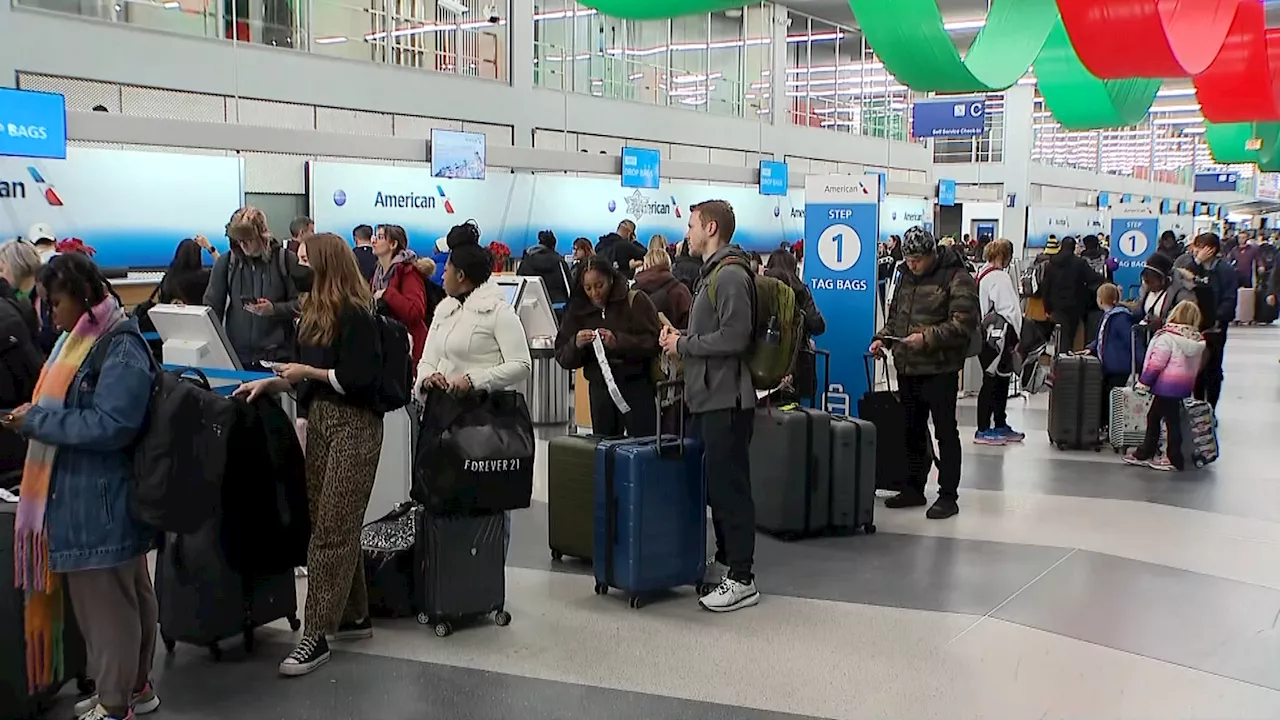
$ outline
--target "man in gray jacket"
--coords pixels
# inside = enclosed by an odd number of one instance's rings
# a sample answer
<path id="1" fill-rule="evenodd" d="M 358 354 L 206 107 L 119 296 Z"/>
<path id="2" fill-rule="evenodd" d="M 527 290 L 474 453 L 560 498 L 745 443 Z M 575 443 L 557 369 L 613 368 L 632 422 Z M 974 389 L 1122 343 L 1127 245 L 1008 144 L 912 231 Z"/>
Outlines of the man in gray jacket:
<path id="1" fill-rule="evenodd" d="M 756 395 L 745 360 L 753 339 L 755 286 L 748 255 L 731 243 L 736 223 L 732 207 L 725 201 L 710 200 L 691 207 L 687 239 L 691 252 L 704 260 L 688 327 L 684 333 L 666 327 L 660 340 L 665 352 L 682 357 L 684 370 L 685 402 L 693 418 L 693 428 L 704 444 L 709 504 L 711 508 L 717 549 L 715 559 L 708 567 L 705 582 L 718 587 L 699 601 L 702 607 L 713 612 L 728 612 L 758 604 L 759 596 L 754 582 L 755 508 L 751 492 L 749 459 Z"/>
<path id="2" fill-rule="evenodd" d="M 235 212 L 227 228 L 232 251 L 222 255 L 214 264 L 203 300 L 224 324 L 227 337 L 244 370 L 261 370 L 259 360 L 287 361 L 292 359 L 294 351 L 293 313 L 275 313 L 275 306 L 295 302 L 299 293 L 295 278 L 300 275 L 297 256 L 271 237 L 264 214 L 255 208 L 247 207 Z"/>

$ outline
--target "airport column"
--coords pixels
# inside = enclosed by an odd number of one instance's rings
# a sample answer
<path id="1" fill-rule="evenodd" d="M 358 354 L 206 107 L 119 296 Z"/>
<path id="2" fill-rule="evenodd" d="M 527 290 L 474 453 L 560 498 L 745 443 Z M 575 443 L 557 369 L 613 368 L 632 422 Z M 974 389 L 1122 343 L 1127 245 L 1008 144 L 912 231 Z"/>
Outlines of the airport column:
<path id="1" fill-rule="evenodd" d="M 16 80 L 17 44 L 14 39 L 7 36 L 17 31 L 12 29 L 12 13 L 11 2 L 0 2 L 0 88 L 11 88 L 16 87 Z"/>
<path id="2" fill-rule="evenodd" d="M 1158 226 L 1158 220 L 1150 206 L 1129 204 L 1112 207 L 1111 236 L 1111 255 L 1119 264 L 1113 274 L 1115 284 L 1119 286 L 1124 299 L 1135 299 L 1140 292 L 1141 272 L 1148 257 L 1156 251 Z"/>
<path id="3" fill-rule="evenodd" d="M 868 390 L 863 357 L 875 331 L 875 286 L 877 259 L 880 188 L 878 176 L 827 175 L 807 177 L 805 187 L 805 279 L 827 324 L 826 332 L 816 339 L 820 348 L 830 353 L 830 377 L 825 378 L 824 407 L 834 415 L 851 416 L 853 403 Z"/>

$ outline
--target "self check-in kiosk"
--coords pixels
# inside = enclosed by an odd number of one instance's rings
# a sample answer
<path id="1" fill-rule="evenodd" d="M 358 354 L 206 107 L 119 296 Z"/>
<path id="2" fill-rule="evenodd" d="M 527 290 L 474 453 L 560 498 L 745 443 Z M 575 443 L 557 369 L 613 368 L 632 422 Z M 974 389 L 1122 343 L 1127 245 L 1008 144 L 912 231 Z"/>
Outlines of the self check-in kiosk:
<path id="1" fill-rule="evenodd" d="M 542 278 L 534 276 L 501 275 L 494 278 L 521 320 L 526 335 L 532 363 L 530 376 L 520 389 L 526 399 L 533 423 L 541 425 L 568 423 L 569 416 L 570 373 L 557 363 L 554 352 L 554 342 L 559 327 Z"/>

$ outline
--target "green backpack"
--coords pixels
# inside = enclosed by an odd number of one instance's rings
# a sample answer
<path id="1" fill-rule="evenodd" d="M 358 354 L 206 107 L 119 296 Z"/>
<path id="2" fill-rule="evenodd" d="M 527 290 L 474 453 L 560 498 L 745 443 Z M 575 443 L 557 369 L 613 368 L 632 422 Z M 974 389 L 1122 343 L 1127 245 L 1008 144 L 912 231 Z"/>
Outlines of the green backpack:
<path id="1" fill-rule="evenodd" d="M 783 281 L 755 273 L 746 261 L 733 255 L 721 261 L 708 278 L 708 296 L 714 305 L 716 277 L 727 265 L 736 265 L 751 275 L 754 285 L 753 311 L 754 319 L 752 338 L 746 360 L 754 387 L 758 390 L 772 390 L 781 385 L 784 378 L 792 372 L 803 334 L 803 314 L 797 305 L 795 292 Z"/>

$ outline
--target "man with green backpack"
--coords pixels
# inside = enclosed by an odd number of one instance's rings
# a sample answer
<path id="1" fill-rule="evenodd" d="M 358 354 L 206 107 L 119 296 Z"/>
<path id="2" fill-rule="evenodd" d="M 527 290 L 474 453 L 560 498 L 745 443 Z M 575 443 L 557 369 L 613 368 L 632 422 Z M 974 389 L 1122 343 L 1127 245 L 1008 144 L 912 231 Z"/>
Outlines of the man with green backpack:
<path id="1" fill-rule="evenodd" d="M 736 223 L 732 207 L 722 200 L 710 200 L 691 207 L 687 240 L 691 252 L 704 260 L 687 331 L 665 328 L 660 341 L 666 353 L 680 356 L 684 365 L 685 402 L 693 418 L 694 431 L 704 444 L 708 497 L 716 539 L 716 558 L 709 565 L 704 583 L 716 587 L 699 601 L 704 610 L 728 612 L 756 605 L 760 598 L 754 582 L 755 508 L 751 492 L 749 458 L 757 389 L 774 390 L 791 371 L 801 334 L 802 315 L 797 308 L 793 291 L 783 282 L 754 273 L 747 253 L 731 243 Z"/>

